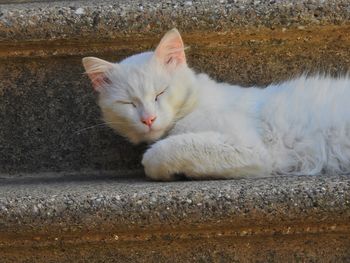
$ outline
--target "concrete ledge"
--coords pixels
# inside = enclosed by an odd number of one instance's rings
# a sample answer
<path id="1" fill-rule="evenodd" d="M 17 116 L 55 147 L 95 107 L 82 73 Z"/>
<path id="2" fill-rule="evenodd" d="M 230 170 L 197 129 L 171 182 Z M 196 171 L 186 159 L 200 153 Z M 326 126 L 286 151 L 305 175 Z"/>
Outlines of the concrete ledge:
<path id="1" fill-rule="evenodd" d="M 37 175 L 30 177 L 2 177 L 0 187 L 0 252 L 3 262 L 23 262 L 27 261 L 46 262 L 53 260 L 60 262 L 74 262 L 78 260 L 125 262 L 151 261 L 164 262 L 187 262 L 197 258 L 207 262 L 211 260 L 235 261 L 247 261 L 264 260 L 289 262 L 294 260 L 311 261 L 331 261 L 344 262 L 350 260 L 350 253 L 348 249 L 350 245 L 350 176 L 304 177 L 286 177 L 246 180 L 158 183 L 144 181 L 140 179 L 123 179 L 116 175 L 107 174 L 93 175 Z"/>
<path id="2" fill-rule="evenodd" d="M 190 1 L 186 0 L 166 1 L 121 1 L 71 1 L 38 3 L 8 4 L 0 5 L 0 41 L 13 41 L 59 39 L 101 39 L 140 34 L 157 35 L 175 26 L 184 32 L 196 30 L 204 32 L 211 31 L 224 31 L 239 27 L 266 27 L 270 28 L 293 27 L 312 25 L 331 25 L 347 24 L 350 17 L 349 9 L 350 5 L 350 0 L 335 0 L 325 1 L 321 0 L 283 1 L 252 1 L 239 0 L 233 1 Z"/>

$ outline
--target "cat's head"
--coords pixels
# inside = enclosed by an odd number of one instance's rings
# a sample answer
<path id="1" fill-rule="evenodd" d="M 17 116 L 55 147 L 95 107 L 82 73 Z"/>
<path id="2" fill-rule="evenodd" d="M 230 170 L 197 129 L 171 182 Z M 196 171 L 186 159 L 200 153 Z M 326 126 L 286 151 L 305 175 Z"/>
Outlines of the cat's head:
<path id="1" fill-rule="evenodd" d="M 83 58 L 83 64 L 95 90 L 99 92 L 99 105 L 102 111 L 104 120 L 107 124 L 120 134 L 126 137 L 133 143 L 138 143 L 143 141 L 150 142 L 154 141 L 162 137 L 173 126 L 176 119 L 188 109 L 192 107 L 193 102 L 193 88 L 194 74 L 187 66 L 183 42 L 179 33 L 175 28 L 165 34 L 154 52 L 147 52 L 131 56 L 123 60 L 119 63 L 111 63 L 104 60 L 92 57 Z"/>

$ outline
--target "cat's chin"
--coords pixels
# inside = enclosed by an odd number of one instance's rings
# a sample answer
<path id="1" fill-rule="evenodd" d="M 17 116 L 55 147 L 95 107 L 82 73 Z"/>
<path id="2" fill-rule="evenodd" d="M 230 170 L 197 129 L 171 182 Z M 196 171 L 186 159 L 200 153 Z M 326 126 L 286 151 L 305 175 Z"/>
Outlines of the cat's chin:
<path id="1" fill-rule="evenodd" d="M 152 142 L 157 140 L 161 138 L 164 134 L 164 130 L 160 129 L 156 129 L 152 130 L 153 129 L 149 130 L 146 134 L 145 132 L 145 139 L 146 137 L 148 142 Z"/>
<path id="2" fill-rule="evenodd" d="M 163 129 L 150 129 L 150 130 L 143 132 L 130 134 L 130 132 L 127 136 L 130 141 L 134 144 L 138 144 L 143 142 L 150 143 L 154 142 L 160 139 L 160 138 L 164 136 L 165 132 L 165 130 Z"/>
<path id="3" fill-rule="evenodd" d="M 164 130 L 162 129 L 150 129 L 149 131 L 144 133 L 144 135 L 143 133 L 144 141 L 149 143 L 152 142 L 156 141 L 161 138 L 164 134 Z"/>

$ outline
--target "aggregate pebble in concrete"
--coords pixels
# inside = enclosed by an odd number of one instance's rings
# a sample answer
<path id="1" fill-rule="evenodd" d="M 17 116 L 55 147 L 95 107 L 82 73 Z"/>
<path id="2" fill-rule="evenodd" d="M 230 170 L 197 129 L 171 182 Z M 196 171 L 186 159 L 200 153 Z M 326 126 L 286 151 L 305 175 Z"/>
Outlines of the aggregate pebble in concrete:
<path id="1" fill-rule="evenodd" d="M 122 229 L 144 226 L 172 226 L 188 224 L 199 225 L 209 222 L 214 225 L 220 222 L 229 222 L 234 223 L 235 227 L 244 226 L 260 226 L 310 222 L 314 224 L 325 222 L 329 224 L 340 222 L 350 222 L 350 176 L 324 176 L 318 177 L 304 176 L 220 181 L 184 181 L 167 183 L 146 181 L 132 177 L 128 179 L 117 176 L 80 174 L 73 176 L 57 176 L 37 175 L 33 177 L 0 177 L 0 232 L 23 231 L 30 227 L 30 231 L 44 231 L 53 227 L 84 227 L 85 231 L 89 229 L 117 228 Z"/>
<path id="2" fill-rule="evenodd" d="M 348 23 L 350 15 L 350 0 L 335 0 L 325 1 L 321 0 L 283 1 L 268 0 L 270 1 L 245 0 L 225 1 L 212 1 L 208 0 L 202 1 L 175 0 L 149 1 L 74 1 L 0 5 L 0 41 L 8 41 L 50 39 L 93 38 L 112 38 L 135 33 L 154 35 L 176 26 L 183 31 L 219 31 L 248 26 L 253 27 L 302 27 L 306 25 L 314 25 L 341 24 Z"/>

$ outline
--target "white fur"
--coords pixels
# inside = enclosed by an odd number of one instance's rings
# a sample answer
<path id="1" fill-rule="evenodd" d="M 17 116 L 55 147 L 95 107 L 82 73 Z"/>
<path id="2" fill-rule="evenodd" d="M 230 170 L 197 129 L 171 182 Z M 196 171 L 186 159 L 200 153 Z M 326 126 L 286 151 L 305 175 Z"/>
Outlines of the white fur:
<path id="1" fill-rule="evenodd" d="M 164 65 L 164 61 L 157 59 L 155 53 L 147 52 L 126 59 L 105 74 L 112 81 L 101 89 L 99 103 L 107 123 L 112 122 L 111 127 L 135 143 L 143 141 L 155 142 L 147 151 L 142 160 L 147 176 L 159 180 L 172 180 L 175 174 L 184 174 L 191 178 L 222 178 L 255 177 L 283 174 L 302 174 L 317 175 L 325 172 L 336 173 L 350 173 L 350 77 L 333 78 L 325 76 L 301 77 L 283 83 L 271 85 L 264 89 L 242 87 L 218 83 L 203 74 L 196 75 L 186 64 L 184 57 L 176 61 L 169 60 L 172 65 Z M 139 121 L 144 112 L 157 115 L 157 119 L 151 129 Z M 136 108 L 129 104 L 115 103 L 119 101 L 134 101 Z M 155 102 L 155 96 L 166 88 L 165 92 Z M 165 36 L 161 43 L 167 40 Z M 175 58 L 182 56 L 178 53 Z"/>

